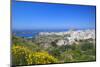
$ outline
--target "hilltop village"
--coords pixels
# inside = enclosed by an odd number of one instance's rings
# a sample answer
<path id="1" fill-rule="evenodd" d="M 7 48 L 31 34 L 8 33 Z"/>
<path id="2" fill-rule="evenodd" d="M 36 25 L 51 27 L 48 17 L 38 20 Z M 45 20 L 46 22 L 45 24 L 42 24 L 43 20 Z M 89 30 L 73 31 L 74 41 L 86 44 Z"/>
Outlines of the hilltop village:
<path id="1" fill-rule="evenodd" d="M 71 31 L 63 32 L 40 32 L 39 34 L 35 39 L 35 41 L 42 45 L 44 45 L 46 47 L 50 46 L 48 45 L 54 43 L 59 46 L 66 45 L 72 45 L 73 43 L 77 44 L 81 41 L 85 40 L 90 42 L 95 43 L 95 30 L 74 30 L 76 31 L 70 30 Z"/>

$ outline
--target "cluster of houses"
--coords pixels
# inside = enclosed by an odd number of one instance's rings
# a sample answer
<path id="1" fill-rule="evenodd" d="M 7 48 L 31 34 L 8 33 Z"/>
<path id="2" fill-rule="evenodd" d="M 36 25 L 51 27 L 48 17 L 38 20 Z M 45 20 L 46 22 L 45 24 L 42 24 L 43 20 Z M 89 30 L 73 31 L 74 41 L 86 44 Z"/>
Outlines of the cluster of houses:
<path id="1" fill-rule="evenodd" d="M 58 46 L 61 46 L 61 45 L 70 45 L 74 43 L 77 43 L 77 41 L 79 41 L 79 40 L 88 40 L 88 39 L 91 39 L 95 41 L 95 30 L 93 29 L 91 31 L 89 28 L 88 30 L 70 30 L 65 32 L 40 32 L 39 35 L 41 37 L 41 35 L 43 40 L 42 40 L 42 42 L 45 41 L 44 43 L 47 43 L 45 45 L 48 45 L 48 41 L 49 43 L 56 40 L 56 43 Z M 52 37 L 52 36 L 56 36 L 56 37 Z M 43 38 L 43 37 L 46 37 L 46 38 Z M 60 36 L 60 38 L 58 38 Z M 48 39 L 49 39 L 49 40 Z M 46 41 L 45 40 L 46 40 Z"/>

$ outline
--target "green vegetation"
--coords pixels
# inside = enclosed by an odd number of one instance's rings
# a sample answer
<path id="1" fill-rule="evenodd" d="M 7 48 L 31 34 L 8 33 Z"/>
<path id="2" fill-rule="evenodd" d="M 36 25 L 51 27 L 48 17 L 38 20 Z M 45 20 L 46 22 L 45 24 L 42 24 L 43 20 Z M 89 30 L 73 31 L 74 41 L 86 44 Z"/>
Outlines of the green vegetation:
<path id="1" fill-rule="evenodd" d="M 49 52 L 43 51 L 39 52 L 35 52 L 26 47 L 22 46 L 18 46 L 14 45 L 12 47 L 12 60 L 13 58 L 12 63 L 15 65 L 23 65 L 36 64 L 44 64 L 53 63 L 57 63 L 58 61 L 59 60 L 55 58 L 51 55 L 47 53 Z"/>
<path id="2" fill-rule="evenodd" d="M 95 46 L 96 45 L 90 42 L 88 41 L 90 40 L 85 40 L 81 41 L 77 44 L 67 45 L 57 46 L 55 42 L 56 42 L 56 37 L 55 39 L 52 43 L 48 43 L 49 46 L 47 47 L 43 47 L 48 45 L 45 45 L 46 44 L 40 41 L 42 40 L 38 41 L 38 39 L 35 40 L 31 39 L 29 40 L 24 38 L 13 36 L 12 39 L 13 43 L 12 48 L 12 64 L 15 65 L 22 65 L 37 64 L 43 64 L 58 63 L 73 62 L 88 61 L 94 61 L 96 60 L 95 56 L 96 56 Z M 49 42 L 47 39 L 46 42 Z M 43 45 L 39 44 L 42 43 Z M 43 36 L 42 39 L 44 39 Z"/>

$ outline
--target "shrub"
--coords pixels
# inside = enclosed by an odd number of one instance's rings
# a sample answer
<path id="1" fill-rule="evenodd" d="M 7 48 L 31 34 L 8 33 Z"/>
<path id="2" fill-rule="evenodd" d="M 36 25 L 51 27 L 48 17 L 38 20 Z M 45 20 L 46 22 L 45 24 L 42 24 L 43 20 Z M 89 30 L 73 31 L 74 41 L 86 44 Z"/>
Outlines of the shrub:
<path id="1" fill-rule="evenodd" d="M 80 45 L 81 49 L 81 50 L 85 51 L 90 49 L 94 49 L 94 47 L 93 43 L 85 42 Z"/>
<path id="2" fill-rule="evenodd" d="M 46 64 L 53 63 L 57 63 L 58 60 L 52 56 L 50 55 L 46 52 L 34 52 L 30 54 L 29 53 L 29 58 L 27 60 L 29 65 L 30 64 Z"/>
<path id="3" fill-rule="evenodd" d="M 29 54 L 31 51 L 27 48 L 23 46 L 20 46 L 16 45 L 18 46 L 14 45 L 12 47 L 12 64 L 17 65 L 26 65 L 28 63 L 26 59 L 27 59 Z"/>
<path id="4" fill-rule="evenodd" d="M 57 48 L 49 48 L 52 49 L 48 51 L 50 54 L 57 58 L 60 56 L 61 52 L 61 50 L 60 49 L 56 47 Z"/>
<path id="5" fill-rule="evenodd" d="M 15 65 L 23 65 L 36 64 L 46 64 L 53 63 L 57 63 L 58 60 L 46 52 L 41 51 L 43 52 L 34 52 L 28 48 L 24 46 L 13 45 L 12 48 L 12 64 Z"/>
<path id="6" fill-rule="evenodd" d="M 71 50 L 67 51 L 66 51 L 61 54 L 61 61 L 66 62 L 72 62 L 73 60 L 73 54 Z"/>

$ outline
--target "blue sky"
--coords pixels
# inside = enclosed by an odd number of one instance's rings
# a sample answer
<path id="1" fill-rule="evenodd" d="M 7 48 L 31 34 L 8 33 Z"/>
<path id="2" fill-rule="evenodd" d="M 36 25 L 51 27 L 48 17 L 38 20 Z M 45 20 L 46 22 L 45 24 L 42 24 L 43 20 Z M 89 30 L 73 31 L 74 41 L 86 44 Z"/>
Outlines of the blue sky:
<path id="1" fill-rule="evenodd" d="M 12 28 L 15 29 L 19 29 L 17 30 L 22 29 L 63 29 L 78 28 L 95 28 L 95 6 L 86 6 L 74 5 L 70 5 L 54 4 L 41 3 L 25 2 L 13 2 L 12 7 Z"/>

